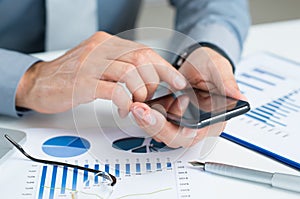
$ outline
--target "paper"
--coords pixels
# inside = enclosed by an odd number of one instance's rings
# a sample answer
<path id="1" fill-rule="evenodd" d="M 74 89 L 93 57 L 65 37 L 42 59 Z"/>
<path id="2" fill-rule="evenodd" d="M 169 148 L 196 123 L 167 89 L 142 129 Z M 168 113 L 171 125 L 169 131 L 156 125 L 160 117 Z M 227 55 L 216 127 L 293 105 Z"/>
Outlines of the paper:
<path id="1" fill-rule="evenodd" d="M 225 132 L 236 137 L 296 162 L 300 163 L 299 142 L 300 138 L 299 129 L 300 125 L 299 121 L 300 115 L 300 87 L 299 82 L 300 64 L 269 54 L 257 54 L 242 61 L 239 66 L 236 76 L 237 81 L 241 90 L 248 99 L 251 106 L 251 111 L 244 115 L 230 121 L 226 127 Z"/>
<path id="2" fill-rule="evenodd" d="M 201 144 L 190 149 L 172 149 L 154 142 L 152 138 L 142 138 L 147 135 L 138 128 L 135 127 L 124 130 L 126 133 L 117 128 L 110 128 L 104 129 L 105 134 L 98 129 L 84 129 L 83 132 L 78 132 L 55 129 L 30 129 L 26 131 L 28 135 L 28 141 L 24 146 L 27 152 L 36 157 L 71 163 L 104 171 L 111 173 L 117 177 L 117 183 L 113 189 L 111 198 L 159 198 L 163 197 L 180 198 L 185 198 L 191 195 L 189 176 L 186 167 L 187 160 L 194 159 L 197 157 L 201 148 Z M 8 173 L 12 173 L 19 178 L 15 186 L 10 186 L 4 185 L 8 182 L 3 182 L 3 179 L 10 179 L 9 176 L 2 178 L 2 186 L 7 186 L 5 191 L 8 195 L 12 193 L 18 198 L 105 198 L 98 190 L 98 186 L 104 179 L 91 174 L 70 168 L 39 164 L 28 160 L 17 152 L 15 159 L 10 160 L 3 170 L 7 169 Z M 127 152 L 120 148 L 125 145 L 130 148 Z M 22 164 L 22 168 L 16 169 L 16 165 Z M 134 131 L 130 136 L 129 131 Z"/>
<path id="3" fill-rule="evenodd" d="M 298 198 L 297 194 L 272 188 L 249 182 L 223 177 L 200 171 L 188 165 L 188 161 L 197 159 L 203 143 L 188 150 L 183 149 L 169 150 L 154 153 L 150 150 L 140 153 L 126 152 L 112 147 L 112 142 L 119 143 L 134 135 L 127 134 L 133 130 L 135 138 L 143 133 L 137 128 L 128 129 L 126 134 L 116 128 L 103 129 L 105 133 L 103 135 L 99 129 L 82 129 L 80 132 L 57 129 L 32 129 L 26 130 L 27 136 L 27 141 L 23 148 L 30 154 L 40 158 L 56 160 L 107 171 L 116 176 L 118 180 L 112 192 L 111 198 L 141 199 L 148 198 L 198 198 L 202 197 L 211 198 L 232 198 L 232 193 L 239 197 L 252 198 L 253 194 L 257 196 L 266 195 L 274 199 L 278 198 Z M 0 166 L 1 176 L 0 182 L 1 192 L 1 197 L 6 198 L 33 199 L 49 199 L 56 198 L 65 199 L 70 198 L 75 199 L 102 198 L 104 197 L 98 189 L 98 185 L 103 179 L 87 173 L 50 165 L 39 164 L 29 160 L 20 153 L 17 150 L 10 159 Z M 72 152 L 67 153 L 69 157 L 62 157 L 61 150 L 63 147 L 77 149 Z M 91 145 L 88 145 L 85 141 L 79 142 L 78 137 L 83 138 Z M 245 192 L 250 193 L 249 197 L 245 197 Z M 148 143 L 144 141 L 141 145 Z"/>

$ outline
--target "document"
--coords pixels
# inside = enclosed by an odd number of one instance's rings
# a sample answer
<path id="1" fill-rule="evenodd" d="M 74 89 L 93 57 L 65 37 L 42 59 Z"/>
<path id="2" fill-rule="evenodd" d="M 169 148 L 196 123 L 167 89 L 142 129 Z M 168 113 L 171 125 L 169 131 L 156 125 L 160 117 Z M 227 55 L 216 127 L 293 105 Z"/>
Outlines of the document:
<path id="1" fill-rule="evenodd" d="M 244 115 L 231 120 L 226 127 L 225 132 L 222 136 L 249 148 L 276 159 L 295 168 L 300 169 L 300 160 L 299 145 L 300 135 L 299 131 L 300 125 L 299 121 L 300 115 L 300 86 L 299 82 L 300 64 L 272 54 L 264 53 L 251 56 L 243 60 L 238 67 L 236 77 L 238 84 L 242 92 L 248 99 L 252 110 Z"/>
<path id="2" fill-rule="evenodd" d="M 198 156 L 201 149 L 201 143 L 198 145 L 189 149 L 172 149 L 163 144 L 155 142 L 152 138 L 148 136 L 140 129 L 136 127 L 132 127 L 120 130 L 116 126 L 115 128 L 97 129 L 87 129 L 76 131 L 71 131 L 59 129 L 29 129 L 25 130 L 28 137 L 24 149 L 32 156 L 44 159 L 70 163 L 107 172 L 113 175 L 117 178 L 117 183 L 113 188 L 111 198 L 184 198 L 191 196 L 190 181 L 188 171 L 186 167 L 189 160 L 194 159 Z M 99 190 L 100 185 L 105 179 L 88 172 L 70 168 L 37 163 L 30 160 L 17 151 L 14 157 L 9 160 L 1 169 L 1 174 L 0 187 L 6 187 L 2 192 L 6 198 L 78 198 L 105 198 Z M 15 186 L 8 186 L 7 181 L 13 176 L 18 177 Z"/>
<path id="3" fill-rule="evenodd" d="M 140 140 L 144 133 L 136 127 L 121 130 L 117 128 L 93 129 L 83 129 L 76 131 L 57 129 L 27 129 L 27 142 L 22 146 L 30 155 L 45 159 L 65 162 L 108 172 L 118 178 L 109 198 L 118 199 L 179 198 L 198 198 L 202 197 L 211 198 L 232 198 L 232 192 L 236 196 L 250 198 L 266 195 L 274 199 L 285 198 L 299 198 L 296 193 L 279 190 L 249 182 L 232 179 L 207 173 L 194 168 L 187 163 L 198 158 L 203 143 L 189 149 L 172 149 L 155 144 L 151 139 Z M 106 198 L 99 189 L 100 185 L 105 179 L 90 173 L 70 168 L 37 163 L 28 159 L 17 150 L 10 159 L 0 166 L 1 178 L 0 177 L 1 197 L 6 198 L 33 199 L 75 199 Z M 248 192 L 252 194 L 244 196 Z"/>

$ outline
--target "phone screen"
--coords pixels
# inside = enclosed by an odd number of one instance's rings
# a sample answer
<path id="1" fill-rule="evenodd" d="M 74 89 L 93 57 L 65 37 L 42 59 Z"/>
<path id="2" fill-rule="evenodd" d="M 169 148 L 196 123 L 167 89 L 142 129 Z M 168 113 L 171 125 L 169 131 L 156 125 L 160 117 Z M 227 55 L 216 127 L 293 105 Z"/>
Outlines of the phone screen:
<path id="1" fill-rule="evenodd" d="M 227 97 L 217 94 L 211 93 L 201 90 L 193 88 L 177 91 L 173 93 L 169 91 L 164 95 L 146 102 L 150 107 L 160 112 L 165 115 L 168 120 L 180 126 L 183 126 L 191 128 L 199 128 L 219 122 L 225 121 L 231 118 L 245 113 L 250 110 L 250 106 L 248 102 Z"/>

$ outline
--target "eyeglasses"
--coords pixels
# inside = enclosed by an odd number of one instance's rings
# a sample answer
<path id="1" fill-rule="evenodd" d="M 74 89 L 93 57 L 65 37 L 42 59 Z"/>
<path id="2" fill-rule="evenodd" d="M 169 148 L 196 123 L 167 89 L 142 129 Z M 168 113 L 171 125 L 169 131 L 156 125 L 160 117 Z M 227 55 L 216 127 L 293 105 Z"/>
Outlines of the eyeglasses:
<path id="1" fill-rule="evenodd" d="M 85 171 L 93 173 L 95 173 L 95 175 L 102 177 L 106 180 L 109 181 L 105 183 L 105 184 L 112 187 L 116 184 L 117 180 L 115 176 L 106 172 L 93 169 L 76 165 L 62 162 L 48 160 L 40 159 L 34 157 L 30 155 L 16 142 L 10 137 L 6 134 L 3 136 L 12 144 L 25 156 L 31 160 L 35 162 L 43 163 L 44 164 L 48 164 L 56 166 L 62 166 L 71 168 Z"/>

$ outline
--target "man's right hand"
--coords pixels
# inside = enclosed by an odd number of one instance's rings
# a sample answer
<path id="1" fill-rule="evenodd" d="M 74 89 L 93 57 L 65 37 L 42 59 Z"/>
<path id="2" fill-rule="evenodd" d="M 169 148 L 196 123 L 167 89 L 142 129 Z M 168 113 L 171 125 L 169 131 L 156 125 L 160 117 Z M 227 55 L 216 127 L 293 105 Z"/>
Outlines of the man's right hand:
<path id="1" fill-rule="evenodd" d="M 97 32 L 91 37 L 59 58 L 49 62 L 39 62 L 33 65 L 26 73 L 21 80 L 17 91 L 16 100 L 16 106 L 31 109 L 43 113 L 56 113 L 66 111 L 80 104 L 87 103 L 99 98 L 112 100 L 119 109 L 120 116 L 127 116 L 132 102 L 132 100 L 123 87 L 118 83 L 125 83 L 132 96 L 135 101 L 143 101 L 151 96 L 157 87 L 160 81 L 164 81 L 171 85 L 174 89 L 183 89 L 186 85 L 185 78 L 165 60 L 152 50 L 149 47 L 102 32 Z"/>

